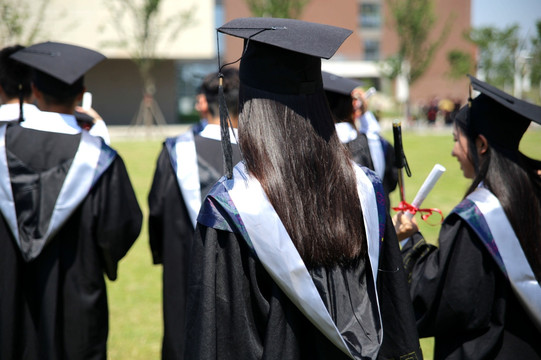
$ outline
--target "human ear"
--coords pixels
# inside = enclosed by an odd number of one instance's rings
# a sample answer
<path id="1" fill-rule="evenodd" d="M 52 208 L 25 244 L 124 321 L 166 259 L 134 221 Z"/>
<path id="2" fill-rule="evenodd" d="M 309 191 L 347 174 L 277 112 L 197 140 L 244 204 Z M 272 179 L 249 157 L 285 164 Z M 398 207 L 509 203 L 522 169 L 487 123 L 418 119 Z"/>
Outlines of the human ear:
<path id="1" fill-rule="evenodd" d="M 484 135 L 480 134 L 479 134 L 476 139 L 475 141 L 478 154 L 480 155 L 484 155 L 486 152 L 488 148 L 488 141 Z"/>

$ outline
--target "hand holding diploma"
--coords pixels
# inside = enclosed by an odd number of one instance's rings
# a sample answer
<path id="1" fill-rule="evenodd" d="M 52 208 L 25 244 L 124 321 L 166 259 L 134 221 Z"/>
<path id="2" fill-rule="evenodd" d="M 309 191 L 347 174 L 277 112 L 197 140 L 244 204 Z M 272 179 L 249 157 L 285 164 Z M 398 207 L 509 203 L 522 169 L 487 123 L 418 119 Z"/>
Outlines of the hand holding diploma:
<path id="1" fill-rule="evenodd" d="M 401 211 L 392 218 L 399 241 L 401 241 L 408 238 L 418 231 L 417 225 L 413 217 L 418 212 L 425 213 L 421 216 L 425 221 L 433 212 L 437 212 L 443 217 L 440 210 L 434 208 L 428 209 L 421 209 L 420 207 L 441 176 L 446 170 L 442 165 L 436 164 L 424 182 L 413 200 L 412 205 L 402 200 L 398 207 L 394 207 L 392 210 Z"/>
<path id="2" fill-rule="evenodd" d="M 441 176 L 446 170 L 442 165 L 436 164 L 431 171 L 419 190 L 411 204 L 412 207 L 419 209 L 426 198 L 437 182 Z M 416 213 L 410 210 L 406 210 L 406 216 L 411 219 Z"/>

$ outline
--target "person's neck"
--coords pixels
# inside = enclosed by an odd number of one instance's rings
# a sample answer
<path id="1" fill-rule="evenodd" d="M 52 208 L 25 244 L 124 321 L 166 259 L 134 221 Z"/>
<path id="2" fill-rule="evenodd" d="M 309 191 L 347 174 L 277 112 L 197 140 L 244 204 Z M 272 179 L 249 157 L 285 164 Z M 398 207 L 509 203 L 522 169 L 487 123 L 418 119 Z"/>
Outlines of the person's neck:
<path id="1" fill-rule="evenodd" d="M 220 125 L 220 117 L 218 116 L 214 117 L 209 117 L 208 120 L 208 124 Z M 238 117 L 230 117 L 232 126 L 233 128 L 237 128 L 238 126 Z"/>
<path id="2" fill-rule="evenodd" d="M 75 107 L 74 106 L 70 106 L 53 104 L 46 104 L 40 108 L 41 111 L 59 113 L 61 114 L 74 115 L 75 111 Z"/>

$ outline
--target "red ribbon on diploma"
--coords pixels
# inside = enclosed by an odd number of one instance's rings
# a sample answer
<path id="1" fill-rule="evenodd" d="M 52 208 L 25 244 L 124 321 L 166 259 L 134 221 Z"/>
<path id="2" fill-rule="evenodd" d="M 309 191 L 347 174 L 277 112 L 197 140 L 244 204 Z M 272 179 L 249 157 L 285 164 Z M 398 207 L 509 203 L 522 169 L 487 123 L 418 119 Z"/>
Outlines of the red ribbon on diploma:
<path id="1" fill-rule="evenodd" d="M 442 213 L 440 209 L 434 208 L 418 208 L 410 204 L 405 201 L 401 201 L 397 207 L 391 208 L 395 211 L 409 212 L 413 214 L 422 213 L 421 218 L 426 222 L 431 225 L 437 225 L 428 223 L 427 219 L 432 216 L 434 212 L 439 213 L 441 217 L 440 224 L 443 222 L 444 218 Z"/>

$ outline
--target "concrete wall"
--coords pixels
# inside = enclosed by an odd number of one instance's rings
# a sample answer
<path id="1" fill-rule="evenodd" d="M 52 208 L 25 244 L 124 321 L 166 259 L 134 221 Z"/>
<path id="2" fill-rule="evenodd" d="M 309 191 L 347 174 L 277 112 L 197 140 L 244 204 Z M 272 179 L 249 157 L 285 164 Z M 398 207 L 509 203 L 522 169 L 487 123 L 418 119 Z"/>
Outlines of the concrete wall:
<path id="1" fill-rule="evenodd" d="M 87 90 L 93 93 L 93 108 L 103 117 L 107 124 L 114 125 L 130 125 L 139 109 L 142 99 L 143 85 L 135 65 L 131 60 L 115 59 L 109 59 L 99 64 L 86 75 L 85 80 Z M 153 72 L 156 82 L 157 91 L 155 97 L 167 123 L 178 123 L 177 109 L 178 107 L 177 98 L 176 65 L 174 60 L 163 60 L 158 63 Z"/>

